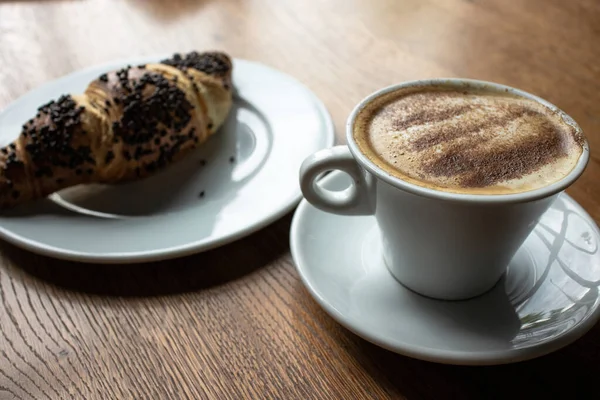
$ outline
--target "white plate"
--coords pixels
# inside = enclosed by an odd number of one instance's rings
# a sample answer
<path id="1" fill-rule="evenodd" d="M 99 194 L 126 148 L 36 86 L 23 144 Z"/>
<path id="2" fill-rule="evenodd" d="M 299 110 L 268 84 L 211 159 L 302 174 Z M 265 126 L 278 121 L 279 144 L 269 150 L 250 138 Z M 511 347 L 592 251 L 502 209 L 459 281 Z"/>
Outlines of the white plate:
<path id="1" fill-rule="evenodd" d="M 301 199 L 297 172 L 305 157 L 318 150 L 333 145 L 335 136 L 330 116 L 321 101 L 303 85 L 289 76 L 261 64 L 235 58 L 233 73 L 235 91 L 234 106 L 226 123 L 207 143 L 183 161 L 148 179 L 129 184 L 113 186 L 89 185 L 63 191 L 43 200 L 0 214 L 0 237 L 16 245 L 41 254 L 64 259 L 104 263 L 143 262 L 182 256 L 216 247 L 245 236 L 274 221 L 293 209 Z M 16 138 L 23 123 L 34 115 L 38 106 L 65 93 L 80 93 L 94 79 L 102 73 L 128 64 L 135 65 L 160 60 L 163 56 L 115 62 L 77 72 L 44 85 L 20 98 L 0 114 L 0 142 L 3 146 Z M 206 160 L 203 168 L 200 160 Z"/>
<path id="2" fill-rule="evenodd" d="M 576 340 L 592 327 L 600 317 L 600 300 L 598 289 L 600 282 L 600 233 L 595 223 L 583 209 L 566 194 L 562 194 L 545 215 L 513 259 L 503 280 L 489 292 L 472 300 L 448 302 L 423 297 L 405 288 L 392 277 L 382 260 L 379 234 L 374 217 L 347 217 L 324 213 L 302 200 L 294 216 L 291 232 L 291 250 L 302 280 L 316 301 L 338 322 L 361 337 L 384 348 L 408 356 L 434 362 L 473 365 L 503 364 L 534 358 L 556 350 Z M 346 188 L 350 180 L 341 173 L 332 173 L 321 182 L 327 188 L 336 190 Z"/>

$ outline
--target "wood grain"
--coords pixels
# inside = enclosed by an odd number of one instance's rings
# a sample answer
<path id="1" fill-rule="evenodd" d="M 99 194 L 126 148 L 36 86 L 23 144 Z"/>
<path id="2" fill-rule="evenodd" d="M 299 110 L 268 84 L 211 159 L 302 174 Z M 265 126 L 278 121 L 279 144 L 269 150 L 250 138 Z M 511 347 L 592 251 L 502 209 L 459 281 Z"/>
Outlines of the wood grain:
<path id="1" fill-rule="evenodd" d="M 600 352 L 600 326 L 560 352 L 533 361 L 500 367 L 474 368 L 438 365 L 409 359 L 375 347 L 340 327 L 317 306 L 300 282 L 289 254 L 288 237 L 290 215 L 262 231 L 226 247 L 180 260 L 135 266 L 108 266 L 68 263 L 37 256 L 2 243 L 0 252 L 0 399 L 202 399 L 206 398 L 325 399 L 374 398 L 378 399 L 503 398 L 543 397 L 580 398 L 595 392 Z M 367 94 L 385 85 L 411 79 L 450 76 L 490 80 L 518 87 L 546 98 L 573 116 L 587 133 L 593 156 L 583 177 L 568 191 L 596 220 L 600 222 L 600 155 L 595 151 L 600 142 L 600 3 L 594 0 L 568 1 L 556 0 L 401 0 L 328 0 L 324 1 L 210 0 L 140 0 L 101 0 L 0 1 L 0 104 L 2 108 L 35 87 L 80 68 L 127 57 L 219 47 L 236 57 L 260 61 L 293 75 L 310 87 L 325 103 L 333 117 L 341 142 L 345 120 L 353 106 Z"/>

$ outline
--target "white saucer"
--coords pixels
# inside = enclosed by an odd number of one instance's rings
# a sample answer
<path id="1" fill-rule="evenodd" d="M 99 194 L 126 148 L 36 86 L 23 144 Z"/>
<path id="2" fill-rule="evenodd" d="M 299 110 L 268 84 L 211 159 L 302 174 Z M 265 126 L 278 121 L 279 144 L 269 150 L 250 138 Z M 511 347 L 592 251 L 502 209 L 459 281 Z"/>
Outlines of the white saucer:
<path id="1" fill-rule="evenodd" d="M 556 350 L 576 340 L 592 327 L 600 317 L 598 287 L 600 279 L 599 229 L 587 213 L 569 195 L 563 194 L 545 215 L 511 262 L 508 273 L 496 287 L 484 295 L 467 301 L 449 302 L 430 299 L 410 291 L 394 280 L 382 261 L 379 236 L 373 217 L 347 217 L 330 214 L 317 210 L 303 199 L 294 216 L 291 232 L 292 254 L 304 283 L 317 302 L 338 322 L 361 337 L 384 348 L 407 356 L 440 363 L 479 365 L 508 363 L 534 358 Z M 323 185 L 333 190 L 346 188 L 350 179 L 338 172 L 329 175 L 322 181 Z"/>
<path id="2" fill-rule="evenodd" d="M 197 153 L 157 175 L 142 181 L 118 186 L 89 186 L 66 190 L 49 198 L 0 215 L 0 237 L 16 245 L 41 254 L 65 259 L 105 263 L 142 262 L 176 257 L 206 250 L 232 241 L 255 231 L 279 218 L 294 208 L 301 198 L 297 176 L 302 160 L 313 152 L 333 145 L 335 136 L 330 116 L 321 101 L 303 85 L 291 77 L 261 64 L 237 59 L 234 63 L 233 81 L 236 92 L 234 106 L 226 123 Z M 105 71 L 159 60 L 166 56 L 120 61 L 80 71 L 41 86 L 17 100 L 0 114 L 0 144 L 5 145 L 16 138 L 23 123 L 34 115 L 38 106 L 65 93 L 81 93 L 89 82 Z"/>

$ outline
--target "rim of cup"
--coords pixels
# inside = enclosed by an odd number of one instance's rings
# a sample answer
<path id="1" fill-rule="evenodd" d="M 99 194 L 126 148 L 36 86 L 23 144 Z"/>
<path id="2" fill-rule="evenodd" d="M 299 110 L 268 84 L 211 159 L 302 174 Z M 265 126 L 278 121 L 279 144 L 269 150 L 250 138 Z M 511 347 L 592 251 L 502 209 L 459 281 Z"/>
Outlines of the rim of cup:
<path id="1" fill-rule="evenodd" d="M 544 187 L 523 192 L 507 194 L 477 194 L 455 193 L 432 189 L 408 182 L 390 174 L 378 166 L 361 152 L 354 139 L 353 128 L 357 114 L 367 105 L 379 97 L 402 88 L 413 87 L 443 86 L 463 89 L 467 88 L 484 89 L 509 93 L 536 101 L 560 114 L 563 120 L 583 133 L 582 130 L 573 118 L 553 104 L 537 96 L 519 89 L 497 83 L 479 80 L 454 78 L 438 78 L 434 79 L 414 80 L 388 86 L 374 92 L 367 96 L 356 105 L 348 118 L 346 126 L 346 134 L 347 144 L 351 152 L 360 165 L 378 178 L 395 187 L 410 193 L 420 196 L 435 199 L 467 203 L 490 204 L 527 202 L 549 197 L 566 189 L 578 179 L 584 171 L 589 161 L 589 145 L 585 134 L 581 154 L 574 168 L 562 179 Z"/>

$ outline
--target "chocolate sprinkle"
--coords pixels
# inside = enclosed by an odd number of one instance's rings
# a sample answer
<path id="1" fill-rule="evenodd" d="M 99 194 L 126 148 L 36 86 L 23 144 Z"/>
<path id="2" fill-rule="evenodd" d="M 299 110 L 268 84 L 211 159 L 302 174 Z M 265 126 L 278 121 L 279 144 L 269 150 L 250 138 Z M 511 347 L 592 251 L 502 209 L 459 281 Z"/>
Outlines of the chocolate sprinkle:
<path id="1" fill-rule="evenodd" d="M 106 154 L 105 159 L 105 164 L 109 164 L 115 157 L 114 152 L 109 150 Z"/>
<path id="2" fill-rule="evenodd" d="M 207 52 L 203 53 L 191 52 L 182 57 L 180 54 L 175 54 L 172 58 L 163 60 L 162 59 L 161 63 L 175 67 L 181 70 L 185 70 L 191 68 L 213 75 L 225 75 L 230 71 L 231 66 L 226 55 L 218 52 Z"/>
<path id="3" fill-rule="evenodd" d="M 123 97 L 123 116 L 119 122 L 113 125 L 114 134 L 121 138 L 126 145 L 141 145 L 153 142 L 157 133 L 164 137 L 167 133 L 165 129 L 158 131 L 160 125 L 176 132 L 180 132 L 187 127 L 191 119 L 191 113 L 193 106 L 188 102 L 184 92 L 161 75 L 154 73 L 145 73 L 134 85 L 134 90 Z M 149 86 L 154 89 L 149 95 L 145 94 Z"/>
<path id="4" fill-rule="evenodd" d="M 32 128 L 27 128 L 27 135 L 22 135 L 27 139 L 24 148 L 36 168 L 35 176 L 52 176 L 53 167 L 63 167 L 73 169 L 85 163 L 94 163 L 89 146 L 81 146 L 74 148 L 71 143 L 74 135 L 82 133 L 81 124 L 81 115 L 85 109 L 77 105 L 71 96 L 62 96 L 56 101 L 51 101 L 39 108 L 40 118 L 48 118 L 41 127 L 36 129 L 34 123 L 30 124 Z M 9 155 L 9 163 L 19 166 L 23 162 L 16 159 L 16 155 L 13 153 Z"/>

